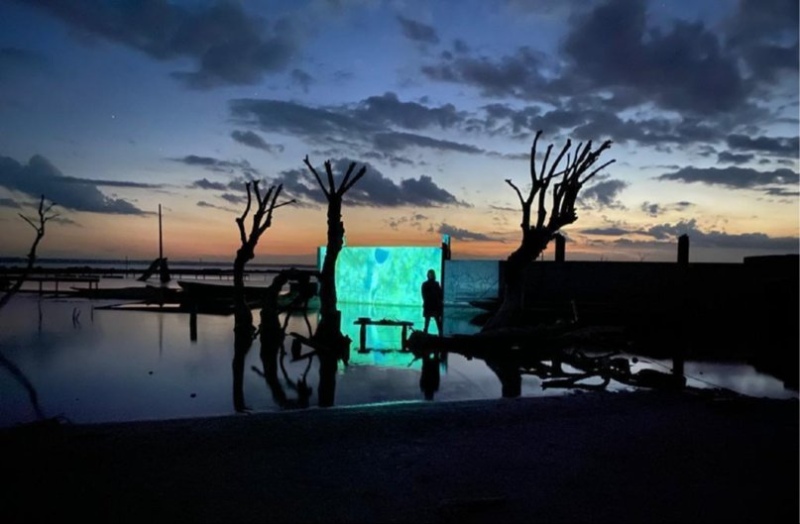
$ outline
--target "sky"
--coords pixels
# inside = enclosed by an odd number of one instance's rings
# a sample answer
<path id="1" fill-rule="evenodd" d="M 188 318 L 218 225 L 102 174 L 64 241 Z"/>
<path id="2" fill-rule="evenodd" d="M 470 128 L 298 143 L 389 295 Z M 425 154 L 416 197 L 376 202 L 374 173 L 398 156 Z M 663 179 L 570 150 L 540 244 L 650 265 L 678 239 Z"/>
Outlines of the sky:
<path id="1" fill-rule="evenodd" d="M 281 200 L 295 199 L 297 203 L 278 208 L 258 247 L 256 262 L 312 263 L 326 236 L 325 198 L 302 159 L 320 168 L 329 159 L 339 177 L 352 161 L 368 170 L 347 196 L 343 212 L 347 245 L 437 245 L 450 234 L 453 258 L 504 258 L 520 244 L 520 203 L 506 178 L 527 192 L 532 139 L 540 129 L 539 158 L 548 144 L 614 141 L 600 161 L 616 160 L 583 188 L 576 207 L 579 220 L 565 228 L 567 260 L 676 261 L 678 235 L 689 234 L 692 262 L 740 262 L 747 256 L 798 253 L 800 227 L 798 137 L 798 2 L 794 0 L 470 0 L 122 1 L 0 0 L 0 257 L 26 256 L 35 232 L 19 215 L 34 217 L 40 194 L 57 203 L 38 255 L 58 258 L 152 259 L 158 255 L 158 206 L 162 207 L 165 256 L 173 260 L 233 260 L 239 241 L 235 218 L 245 209 L 245 181 L 260 180 L 261 187 L 282 184 Z"/>

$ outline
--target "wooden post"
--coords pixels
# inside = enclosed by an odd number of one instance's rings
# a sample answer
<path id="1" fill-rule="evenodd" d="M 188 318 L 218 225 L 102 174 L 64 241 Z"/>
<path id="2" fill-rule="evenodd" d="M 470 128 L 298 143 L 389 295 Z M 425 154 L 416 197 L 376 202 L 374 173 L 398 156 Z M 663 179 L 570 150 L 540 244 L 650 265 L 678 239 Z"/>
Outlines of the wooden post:
<path id="1" fill-rule="evenodd" d="M 565 237 L 559 233 L 554 236 L 555 242 L 555 261 L 560 263 L 565 261 Z"/>
<path id="2" fill-rule="evenodd" d="M 679 281 L 678 292 L 680 296 L 676 304 L 680 309 L 679 313 L 680 325 L 680 338 L 676 344 L 672 371 L 678 383 L 682 385 L 685 383 L 685 366 L 686 348 L 689 343 L 689 339 L 692 330 L 687 325 L 691 317 L 688 311 L 690 303 L 688 295 L 689 291 L 688 271 L 689 265 L 689 238 L 687 234 L 682 234 L 678 240 L 678 277 Z"/>

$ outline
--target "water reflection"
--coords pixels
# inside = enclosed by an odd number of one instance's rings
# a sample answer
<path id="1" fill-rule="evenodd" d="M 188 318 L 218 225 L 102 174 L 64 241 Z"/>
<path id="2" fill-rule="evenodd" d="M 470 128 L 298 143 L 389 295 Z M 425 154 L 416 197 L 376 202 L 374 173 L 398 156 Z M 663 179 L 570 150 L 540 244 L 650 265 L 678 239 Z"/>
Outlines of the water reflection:
<path id="1" fill-rule="evenodd" d="M 38 410 L 49 416 L 62 415 L 75 422 L 97 422 L 223 415 L 232 413 L 233 318 L 227 316 L 176 314 L 141 311 L 92 310 L 111 302 L 68 299 L 38 301 L 34 296 L 20 295 L 0 313 L 0 350 L 25 376 L 36 392 L 38 408 L 33 407 L 28 389 L 5 367 L 0 370 L 0 426 L 35 420 Z M 362 354 L 352 351 L 348 366 L 338 366 L 334 372 L 336 406 L 393 401 L 451 401 L 509 396 L 548 396 L 569 393 L 569 389 L 542 387 L 545 381 L 539 376 L 504 369 L 493 363 L 448 351 L 419 358 L 409 352 L 398 351 L 398 329 L 380 328 L 369 334 L 369 342 L 389 346 Z M 247 407 L 258 412 L 319 405 L 320 362 L 307 346 L 293 353 L 291 336 L 248 353 L 242 361 L 241 391 Z M 687 384 L 698 387 L 722 386 L 741 393 L 773 397 L 797 397 L 796 391 L 785 390 L 781 382 L 745 364 L 686 362 Z M 280 315 L 278 319 L 287 332 L 306 333 L 316 325 L 316 316 Z M 447 312 L 444 332 L 466 331 L 467 312 Z M 639 359 L 633 371 L 650 368 L 668 371 L 673 362 Z M 80 329 L 72 323 L 75 308 L 84 312 Z M 343 309 L 343 317 L 357 319 L 361 312 Z M 612 391 L 631 389 L 612 381 L 607 388 Z M 386 311 L 386 315 L 405 320 L 404 311 Z M 42 313 L 41 331 L 38 325 L 39 307 Z"/>

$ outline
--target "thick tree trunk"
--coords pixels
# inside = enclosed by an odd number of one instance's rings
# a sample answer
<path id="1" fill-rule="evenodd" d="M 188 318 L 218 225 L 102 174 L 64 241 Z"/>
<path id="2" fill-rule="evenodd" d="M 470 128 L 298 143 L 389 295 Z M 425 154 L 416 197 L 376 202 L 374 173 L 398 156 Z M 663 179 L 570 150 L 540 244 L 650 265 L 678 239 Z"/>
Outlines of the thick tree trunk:
<path id="1" fill-rule="evenodd" d="M 530 319 L 523 318 L 523 314 L 525 283 L 525 274 L 527 266 L 537 259 L 546 248 L 553 235 L 547 231 L 529 230 L 524 233 L 522 242 L 519 248 L 512 253 L 507 259 L 504 270 L 504 277 L 503 300 L 499 308 L 486 323 L 481 330 L 484 331 L 530 324 Z"/>
<path id="2" fill-rule="evenodd" d="M 251 311 L 246 302 L 244 283 L 245 264 L 252 258 L 253 251 L 246 244 L 238 250 L 234 263 L 234 356 L 232 362 L 233 384 L 233 400 L 235 411 L 240 412 L 247 410 L 243 389 L 245 359 L 252 345 L 255 328 Z"/>

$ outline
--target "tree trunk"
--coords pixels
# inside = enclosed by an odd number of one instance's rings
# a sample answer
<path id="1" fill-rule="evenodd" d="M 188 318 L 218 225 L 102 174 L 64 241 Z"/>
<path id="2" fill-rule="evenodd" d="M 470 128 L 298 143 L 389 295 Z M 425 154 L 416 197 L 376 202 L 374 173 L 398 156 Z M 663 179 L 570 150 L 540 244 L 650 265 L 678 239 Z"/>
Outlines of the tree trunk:
<path id="1" fill-rule="evenodd" d="M 525 285 L 525 275 L 528 265 L 537 259 L 546 248 L 553 234 L 546 231 L 530 229 L 524 233 L 521 245 L 507 259 L 504 269 L 504 277 L 503 300 L 499 308 L 483 327 L 482 332 L 507 327 L 514 327 L 522 325 L 530 325 L 530 319 L 523 318 L 523 313 Z"/>

